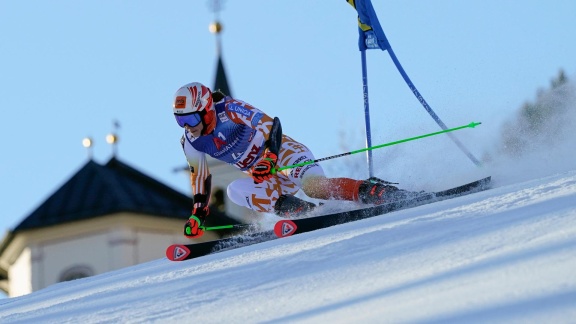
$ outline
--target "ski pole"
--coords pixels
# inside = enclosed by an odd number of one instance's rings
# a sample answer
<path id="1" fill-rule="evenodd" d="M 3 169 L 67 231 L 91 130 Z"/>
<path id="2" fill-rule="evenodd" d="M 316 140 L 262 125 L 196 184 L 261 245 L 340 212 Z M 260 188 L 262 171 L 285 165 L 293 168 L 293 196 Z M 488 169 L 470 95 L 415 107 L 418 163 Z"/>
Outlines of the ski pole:
<path id="1" fill-rule="evenodd" d="M 437 135 L 454 131 L 466 128 L 473 128 L 481 124 L 480 122 L 472 122 L 469 124 L 458 127 L 447 129 L 440 131 L 422 135 L 405 139 L 387 143 L 379 145 L 361 149 L 340 154 L 322 158 L 311 161 L 304 162 L 292 165 L 272 169 L 272 174 L 282 170 L 304 166 L 327 160 L 355 154 L 384 147 L 390 146 L 423 138 Z"/>
<path id="2" fill-rule="evenodd" d="M 223 225 L 219 226 L 203 227 L 199 227 L 205 231 L 214 231 L 228 229 L 236 230 L 239 229 L 245 229 L 255 225 L 253 224 L 236 224 L 232 225 Z"/>

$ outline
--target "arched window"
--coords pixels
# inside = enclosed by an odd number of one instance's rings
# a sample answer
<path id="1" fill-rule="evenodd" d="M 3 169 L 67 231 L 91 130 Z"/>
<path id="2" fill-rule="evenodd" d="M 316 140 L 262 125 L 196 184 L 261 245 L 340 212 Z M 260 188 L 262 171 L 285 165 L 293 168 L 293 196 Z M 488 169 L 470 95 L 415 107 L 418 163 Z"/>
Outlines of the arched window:
<path id="1" fill-rule="evenodd" d="M 89 277 L 94 275 L 94 271 L 89 267 L 88 266 L 78 265 L 80 266 L 75 266 L 71 267 L 61 273 L 60 278 L 60 282 L 69 281 L 82 278 Z"/>

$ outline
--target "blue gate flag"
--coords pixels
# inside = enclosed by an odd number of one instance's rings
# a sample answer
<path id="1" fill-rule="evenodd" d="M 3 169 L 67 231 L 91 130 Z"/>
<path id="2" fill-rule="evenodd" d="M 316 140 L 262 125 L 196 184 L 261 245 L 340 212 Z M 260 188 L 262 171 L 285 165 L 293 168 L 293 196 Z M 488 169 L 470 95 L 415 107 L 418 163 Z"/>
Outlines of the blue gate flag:
<path id="1" fill-rule="evenodd" d="M 359 38 L 359 50 L 363 51 L 367 49 L 382 49 L 383 51 L 389 49 L 390 45 L 378 20 L 377 16 L 370 0 L 346 0 L 351 6 L 355 8 L 358 14 Z"/>
<path id="2" fill-rule="evenodd" d="M 371 146 L 371 136 L 369 112 L 368 91 L 366 53 L 366 49 L 380 49 L 388 53 L 397 69 L 412 92 L 429 114 L 443 130 L 449 129 L 444 123 L 436 114 L 428 104 L 412 82 L 400 63 L 386 37 L 370 0 L 345 0 L 358 12 L 359 39 L 358 43 L 362 61 L 362 67 L 363 89 L 366 127 L 367 141 L 367 147 Z M 478 166 L 482 165 L 480 161 L 472 155 L 468 149 L 452 134 L 448 132 L 448 135 L 453 141 L 472 162 Z M 372 163 L 371 151 L 367 151 L 370 176 L 372 177 L 373 168 Z"/>

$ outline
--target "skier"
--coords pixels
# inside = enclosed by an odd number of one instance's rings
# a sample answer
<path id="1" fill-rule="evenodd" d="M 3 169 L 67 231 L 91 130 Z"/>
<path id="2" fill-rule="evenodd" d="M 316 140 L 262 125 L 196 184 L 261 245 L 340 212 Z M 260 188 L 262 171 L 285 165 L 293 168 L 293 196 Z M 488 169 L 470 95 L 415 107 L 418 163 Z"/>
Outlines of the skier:
<path id="1" fill-rule="evenodd" d="M 194 82 L 185 85 L 178 89 L 174 97 L 173 112 L 179 126 L 185 129 L 181 142 L 190 170 L 194 202 L 192 215 L 186 223 L 184 233 L 189 238 L 198 237 L 203 234 L 202 225 L 209 212 L 211 177 L 207 164 L 206 155 L 230 164 L 252 177 L 234 180 L 227 188 L 227 194 L 232 202 L 258 212 L 273 212 L 281 216 L 301 215 L 313 209 L 316 205 L 294 196 L 301 188 L 308 197 L 325 200 L 332 199 L 353 201 L 365 204 L 381 204 L 393 196 L 404 192 L 386 182 L 376 178 L 365 180 L 356 180 L 348 178 L 327 178 L 321 166 L 316 163 L 275 172 L 275 168 L 315 160 L 314 156 L 307 147 L 282 133 L 279 118 L 272 118 L 260 110 L 243 101 L 235 99 L 218 91 L 213 91 L 200 83 Z"/>

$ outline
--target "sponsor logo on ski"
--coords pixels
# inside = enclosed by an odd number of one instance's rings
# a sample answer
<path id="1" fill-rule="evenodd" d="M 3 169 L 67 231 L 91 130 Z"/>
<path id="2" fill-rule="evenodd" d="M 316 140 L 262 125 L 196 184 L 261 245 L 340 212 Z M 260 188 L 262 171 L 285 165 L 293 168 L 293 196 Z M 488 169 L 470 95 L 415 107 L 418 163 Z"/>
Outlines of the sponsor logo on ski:
<path id="1" fill-rule="evenodd" d="M 184 249 L 178 246 L 174 248 L 173 257 L 174 260 L 178 260 L 185 257 L 187 255 L 187 251 Z"/>
<path id="2" fill-rule="evenodd" d="M 290 224 L 285 222 L 282 226 L 282 236 L 286 236 L 291 234 L 295 229 L 295 227 Z"/>
<path id="3" fill-rule="evenodd" d="M 297 230 L 297 226 L 293 221 L 289 220 L 281 220 L 276 223 L 274 227 L 274 232 L 276 236 L 280 238 L 290 236 L 294 234 Z"/>

